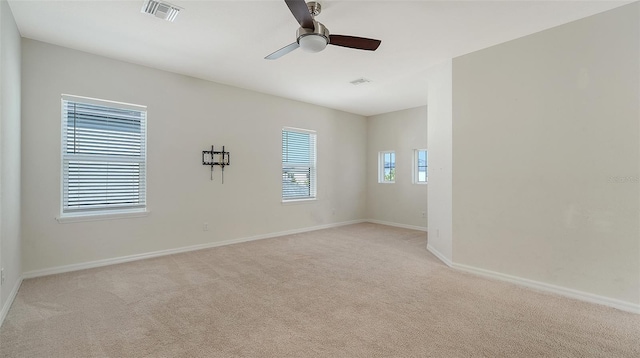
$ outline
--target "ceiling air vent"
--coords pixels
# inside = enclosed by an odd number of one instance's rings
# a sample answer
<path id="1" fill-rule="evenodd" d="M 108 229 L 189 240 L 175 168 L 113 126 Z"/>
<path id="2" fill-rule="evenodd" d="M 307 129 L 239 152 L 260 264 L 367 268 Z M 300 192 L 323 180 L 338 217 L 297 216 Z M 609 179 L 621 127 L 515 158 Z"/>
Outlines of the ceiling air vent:
<path id="1" fill-rule="evenodd" d="M 371 80 L 364 78 L 359 78 L 349 82 L 354 85 L 359 85 L 371 82 Z"/>
<path id="2" fill-rule="evenodd" d="M 147 0 L 144 4 L 142 8 L 141 12 L 153 15 L 159 18 L 172 22 L 174 22 L 179 12 L 182 8 L 168 3 L 152 0 Z"/>

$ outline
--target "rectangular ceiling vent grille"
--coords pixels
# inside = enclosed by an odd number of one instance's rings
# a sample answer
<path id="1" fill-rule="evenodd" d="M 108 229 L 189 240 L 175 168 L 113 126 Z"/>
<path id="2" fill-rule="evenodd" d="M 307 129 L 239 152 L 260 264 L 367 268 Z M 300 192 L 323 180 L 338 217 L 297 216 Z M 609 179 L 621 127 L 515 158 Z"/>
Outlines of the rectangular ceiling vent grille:
<path id="1" fill-rule="evenodd" d="M 142 8 L 141 12 L 153 15 L 159 18 L 172 22 L 174 22 L 179 12 L 183 8 L 167 3 L 154 0 L 147 0 L 144 4 Z"/>

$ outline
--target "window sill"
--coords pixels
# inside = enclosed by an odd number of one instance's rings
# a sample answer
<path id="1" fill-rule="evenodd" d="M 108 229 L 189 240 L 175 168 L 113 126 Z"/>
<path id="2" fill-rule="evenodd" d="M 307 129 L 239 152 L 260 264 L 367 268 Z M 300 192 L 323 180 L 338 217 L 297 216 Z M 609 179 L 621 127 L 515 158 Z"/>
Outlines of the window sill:
<path id="1" fill-rule="evenodd" d="M 385 181 L 383 182 L 377 182 L 380 184 L 395 184 L 395 181 Z"/>
<path id="2" fill-rule="evenodd" d="M 57 222 L 62 224 L 69 223 L 110 220 L 125 219 L 143 217 L 149 216 L 150 211 L 146 210 L 145 211 L 123 212 L 97 213 L 88 214 L 68 215 L 62 215 L 56 218 Z"/>
<path id="3" fill-rule="evenodd" d="M 311 202 L 317 201 L 317 198 L 307 198 L 303 199 L 298 199 L 286 200 L 282 200 L 282 205 L 288 205 L 303 204 Z"/>

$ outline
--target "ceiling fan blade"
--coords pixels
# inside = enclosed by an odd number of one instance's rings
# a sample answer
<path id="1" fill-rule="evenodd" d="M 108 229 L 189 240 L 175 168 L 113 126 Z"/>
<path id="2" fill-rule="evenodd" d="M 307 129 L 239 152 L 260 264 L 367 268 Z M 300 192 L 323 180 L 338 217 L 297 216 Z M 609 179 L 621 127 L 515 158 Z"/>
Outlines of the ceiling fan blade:
<path id="1" fill-rule="evenodd" d="M 296 41 L 276 51 L 265 57 L 265 59 L 272 60 L 274 60 L 279 58 L 291 52 L 299 47 L 299 45 Z"/>
<path id="2" fill-rule="evenodd" d="M 313 18 L 311 15 L 306 3 L 304 0 L 285 0 L 286 3 L 293 15 L 301 26 L 302 27 L 308 29 L 314 29 Z"/>
<path id="3" fill-rule="evenodd" d="M 378 48 L 381 43 L 380 40 L 358 37 L 341 35 L 337 35 L 331 34 L 329 44 L 339 46 L 357 49 L 365 50 L 374 51 Z"/>

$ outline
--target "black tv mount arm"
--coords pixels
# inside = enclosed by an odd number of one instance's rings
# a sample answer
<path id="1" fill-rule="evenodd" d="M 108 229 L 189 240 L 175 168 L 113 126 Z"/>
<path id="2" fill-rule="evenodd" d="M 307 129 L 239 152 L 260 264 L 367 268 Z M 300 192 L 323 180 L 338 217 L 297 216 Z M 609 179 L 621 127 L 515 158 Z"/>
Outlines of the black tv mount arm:
<path id="1" fill-rule="evenodd" d="M 227 151 L 225 151 L 225 146 L 222 147 L 222 151 L 215 151 L 213 144 L 210 151 L 202 151 L 202 164 L 206 165 L 211 167 L 211 180 L 213 180 L 213 176 L 214 166 L 220 166 L 222 170 L 221 176 L 223 185 L 224 181 L 224 167 L 230 165 L 230 153 Z"/>

